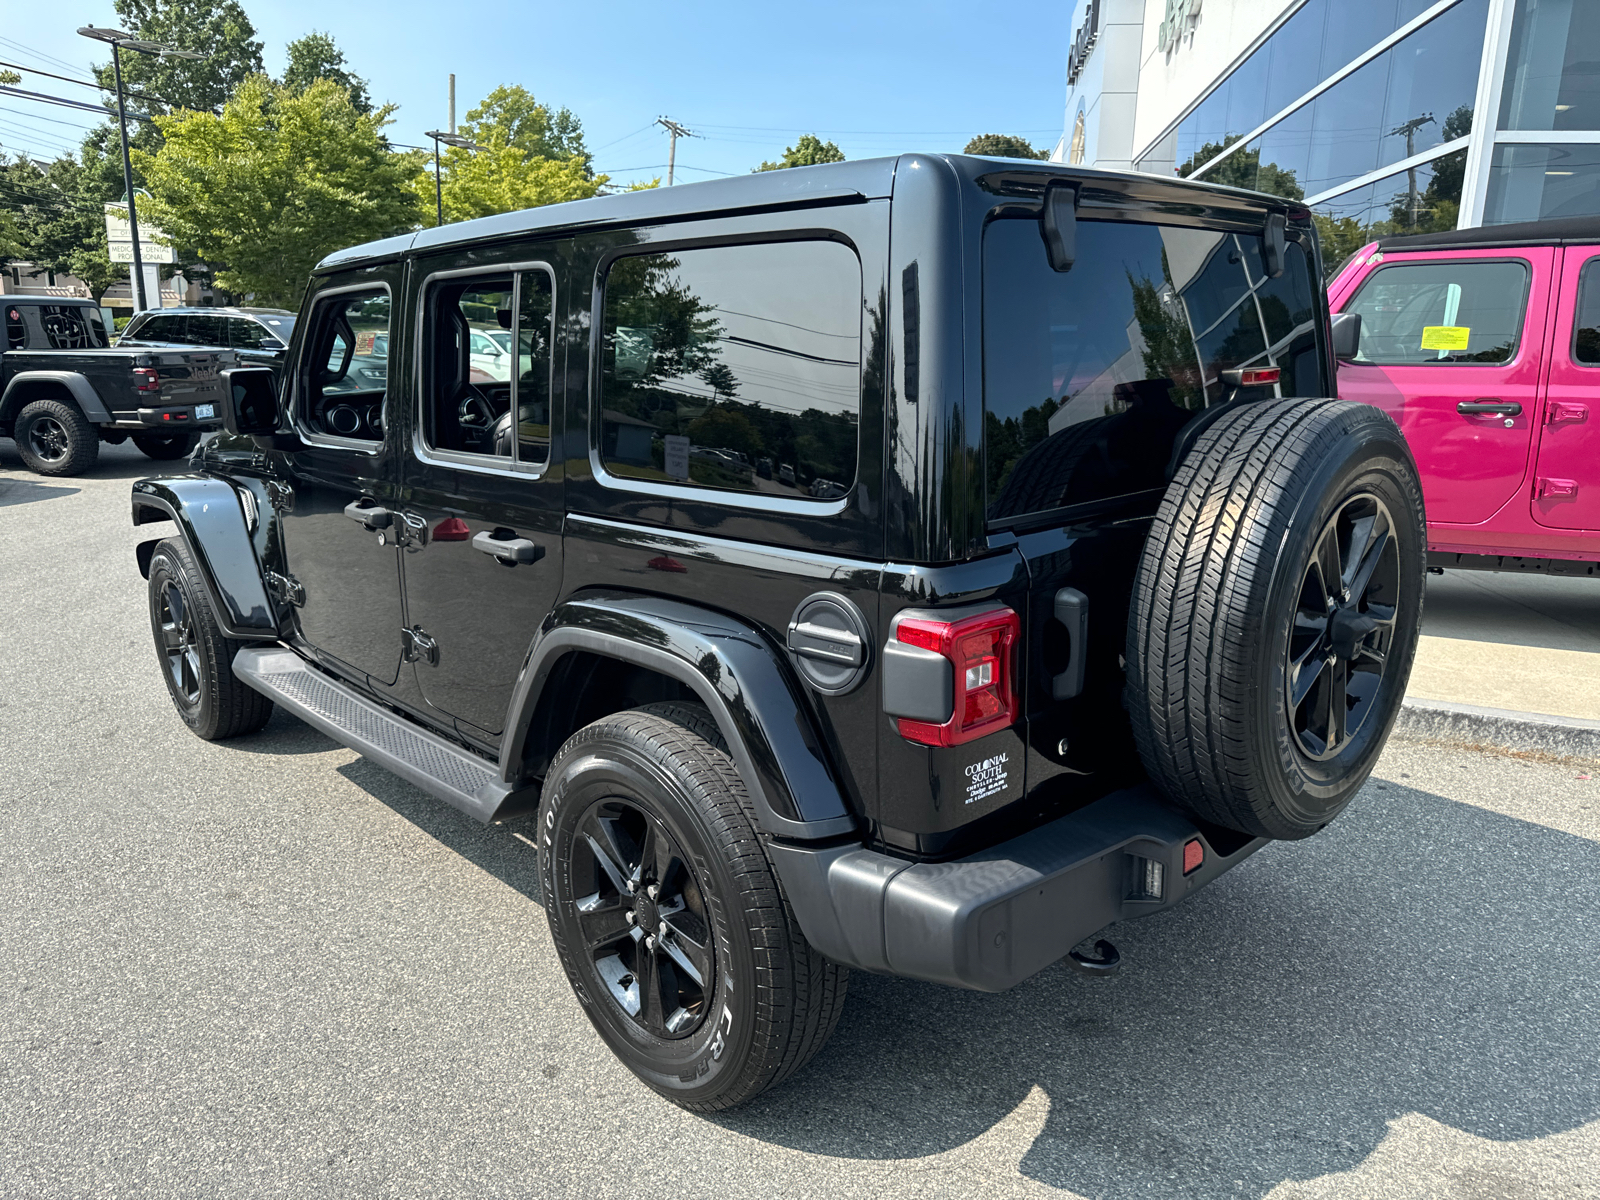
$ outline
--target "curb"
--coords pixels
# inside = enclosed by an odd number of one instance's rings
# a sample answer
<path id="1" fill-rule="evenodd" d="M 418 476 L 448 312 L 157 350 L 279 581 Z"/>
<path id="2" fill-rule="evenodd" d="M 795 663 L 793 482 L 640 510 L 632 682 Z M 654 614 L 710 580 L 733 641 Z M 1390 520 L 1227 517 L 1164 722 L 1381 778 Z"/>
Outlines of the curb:
<path id="1" fill-rule="evenodd" d="M 1485 707 L 1408 697 L 1404 701 L 1393 732 L 1402 736 L 1490 746 L 1569 757 L 1600 759 L 1600 721 Z"/>

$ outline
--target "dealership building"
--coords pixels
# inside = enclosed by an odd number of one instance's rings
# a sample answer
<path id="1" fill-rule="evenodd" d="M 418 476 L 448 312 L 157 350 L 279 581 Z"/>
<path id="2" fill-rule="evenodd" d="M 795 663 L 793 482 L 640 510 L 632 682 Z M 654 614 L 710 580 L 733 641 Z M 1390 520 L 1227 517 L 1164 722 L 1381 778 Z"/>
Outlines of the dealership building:
<path id="1" fill-rule="evenodd" d="M 1077 0 L 1069 62 L 1065 132 L 1052 157 L 1061 161 L 1206 179 L 1305 200 L 1316 214 L 1331 256 L 1375 236 L 1600 213 L 1600 0 Z"/>

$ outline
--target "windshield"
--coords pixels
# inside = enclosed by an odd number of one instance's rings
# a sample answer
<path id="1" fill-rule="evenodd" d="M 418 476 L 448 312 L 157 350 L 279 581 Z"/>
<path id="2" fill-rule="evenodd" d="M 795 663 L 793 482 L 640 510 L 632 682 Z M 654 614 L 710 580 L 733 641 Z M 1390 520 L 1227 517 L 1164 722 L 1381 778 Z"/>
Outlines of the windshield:
<path id="1" fill-rule="evenodd" d="M 276 337 L 287 345 L 291 339 L 296 319 L 295 315 L 283 314 L 256 314 L 255 318 L 261 325 L 265 327 L 269 334 Z"/>
<path id="2" fill-rule="evenodd" d="M 1301 244 L 1290 241 L 1280 277 L 1265 275 L 1260 237 L 1172 226 L 1116 222 L 1079 222 L 1077 258 L 1069 272 L 1052 270 L 1036 219 L 991 221 L 984 238 L 984 382 L 987 503 L 991 520 L 1012 518 L 1163 487 L 1175 437 L 1196 412 L 1233 395 L 1220 372 L 1244 366 L 1277 366 L 1280 383 L 1245 391 L 1244 398 L 1327 394 L 1316 337 L 1311 265 Z"/>

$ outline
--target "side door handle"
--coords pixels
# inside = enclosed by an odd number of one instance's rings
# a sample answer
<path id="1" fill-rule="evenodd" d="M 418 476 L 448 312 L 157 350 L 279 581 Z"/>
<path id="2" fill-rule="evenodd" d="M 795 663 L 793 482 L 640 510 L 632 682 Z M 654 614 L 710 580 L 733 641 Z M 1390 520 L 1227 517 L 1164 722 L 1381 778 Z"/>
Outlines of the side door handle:
<path id="1" fill-rule="evenodd" d="M 345 506 L 343 511 L 346 516 L 362 524 L 369 530 L 388 529 L 393 523 L 393 512 L 375 504 L 366 498 L 362 498 Z"/>
<path id="2" fill-rule="evenodd" d="M 470 540 L 474 549 L 490 555 L 506 565 L 529 564 L 539 561 L 544 555 L 544 548 L 531 540 L 514 536 L 504 536 L 508 531 L 495 530 L 479 532 Z"/>
<path id="3" fill-rule="evenodd" d="M 1457 412 L 1464 415 L 1489 415 L 1516 416 L 1522 413 L 1522 404 L 1515 402 L 1501 402 L 1490 398 L 1477 401 L 1463 401 L 1458 403 L 1456 407 Z"/>

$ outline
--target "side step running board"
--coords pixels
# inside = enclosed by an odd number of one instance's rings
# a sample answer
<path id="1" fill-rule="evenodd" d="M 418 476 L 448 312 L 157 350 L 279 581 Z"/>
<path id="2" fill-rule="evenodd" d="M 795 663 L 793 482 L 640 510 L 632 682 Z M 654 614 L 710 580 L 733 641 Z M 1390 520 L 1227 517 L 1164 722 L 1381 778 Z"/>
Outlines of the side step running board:
<path id="1" fill-rule="evenodd" d="M 497 768 L 450 742 L 391 713 L 315 668 L 295 653 L 280 646 L 241 648 L 232 663 L 235 676 L 323 733 L 485 824 L 493 820 L 515 789 L 500 780 Z"/>

